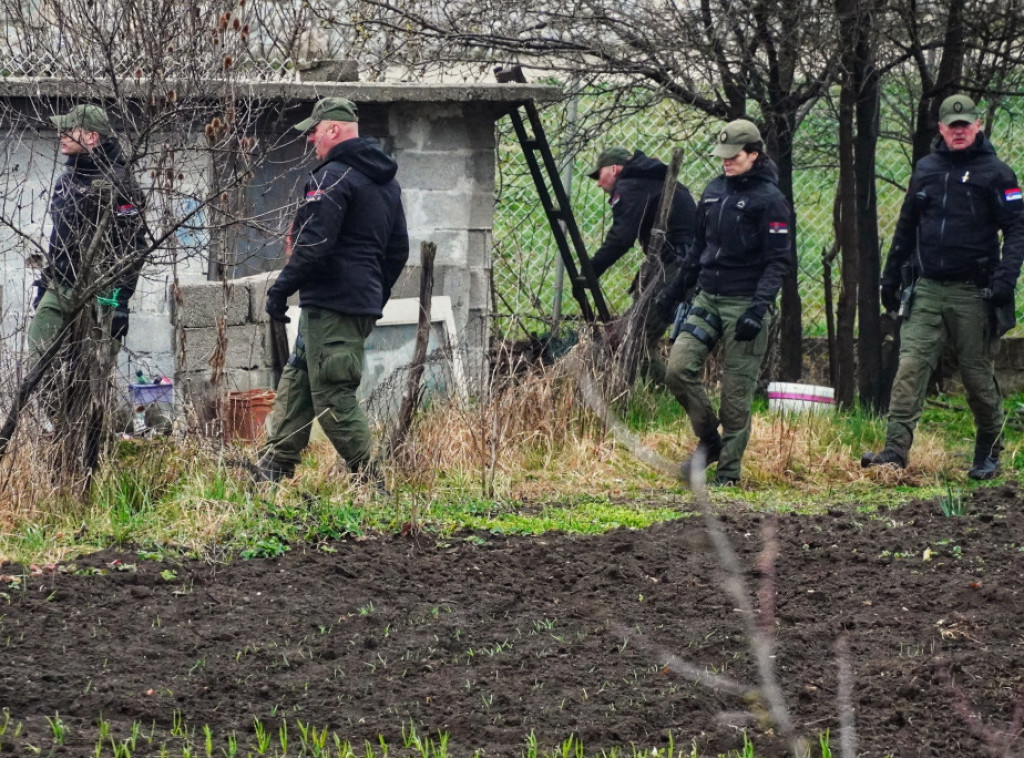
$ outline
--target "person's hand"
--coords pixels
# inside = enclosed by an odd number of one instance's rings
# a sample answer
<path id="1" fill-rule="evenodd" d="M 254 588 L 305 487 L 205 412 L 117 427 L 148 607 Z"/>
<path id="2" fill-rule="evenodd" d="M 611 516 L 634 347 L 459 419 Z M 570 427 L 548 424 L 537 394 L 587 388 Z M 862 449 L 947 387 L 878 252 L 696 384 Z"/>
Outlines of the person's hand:
<path id="1" fill-rule="evenodd" d="M 129 310 L 127 305 L 120 305 L 115 308 L 113 314 L 110 329 L 110 335 L 112 339 L 123 341 L 127 334 L 129 329 Z"/>
<path id="2" fill-rule="evenodd" d="M 899 287 L 893 284 L 883 283 L 880 288 L 880 296 L 881 302 L 887 313 L 893 313 L 898 311 L 900 307 L 900 294 Z"/>
<path id="3" fill-rule="evenodd" d="M 1006 305 L 1014 301 L 1014 285 L 999 278 L 993 278 L 991 282 L 985 297 L 992 305 L 997 306 Z"/>
<path id="4" fill-rule="evenodd" d="M 287 315 L 287 305 L 286 298 L 282 297 L 271 290 L 268 293 L 265 306 L 265 310 L 272 320 L 284 323 L 290 323 L 291 319 Z"/>
<path id="5" fill-rule="evenodd" d="M 746 342 L 754 340 L 761 331 L 763 317 L 753 308 L 749 308 L 738 318 L 735 329 L 735 339 L 739 342 Z"/>
<path id="6" fill-rule="evenodd" d="M 33 311 L 37 309 L 39 304 L 47 289 L 42 280 L 38 279 L 32 282 L 32 286 L 36 287 L 36 294 L 33 299 L 32 304 Z"/>

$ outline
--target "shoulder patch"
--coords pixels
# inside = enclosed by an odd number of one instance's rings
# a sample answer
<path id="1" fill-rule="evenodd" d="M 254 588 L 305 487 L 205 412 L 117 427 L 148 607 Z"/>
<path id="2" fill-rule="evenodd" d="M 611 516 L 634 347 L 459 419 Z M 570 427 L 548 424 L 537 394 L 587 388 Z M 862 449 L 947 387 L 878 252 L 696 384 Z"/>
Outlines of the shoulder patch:
<path id="1" fill-rule="evenodd" d="M 1022 200 L 1022 192 L 1020 188 L 1015 187 L 1013 188 L 1009 188 L 1004 191 L 1004 198 L 1005 202 L 1012 202 L 1016 201 L 1018 202 Z"/>
<path id="2" fill-rule="evenodd" d="M 317 188 L 316 189 L 310 190 L 306 192 L 305 197 L 306 202 L 317 202 L 323 199 L 326 193 L 323 189 Z"/>
<path id="3" fill-rule="evenodd" d="M 788 223 L 781 221 L 771 221 L 769 224 L 769 234 L 788 234 Z"/>
<path id="4" fill-rule="evenodd" d="M 116 205 L 115 212 L 118 217 L 126 217 L 137 216 L 139 213 L 138 209 L 133 203 L 125 203 Z"/>

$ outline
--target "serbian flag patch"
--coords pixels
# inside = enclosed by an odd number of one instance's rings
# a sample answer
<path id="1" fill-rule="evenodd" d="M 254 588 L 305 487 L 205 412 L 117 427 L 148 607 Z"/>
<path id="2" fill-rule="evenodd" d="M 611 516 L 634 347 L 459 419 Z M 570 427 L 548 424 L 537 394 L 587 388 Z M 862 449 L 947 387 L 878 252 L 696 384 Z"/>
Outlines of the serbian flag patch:
<path id="1" fill-rule="evenodd" d="M 1017 201 L 1022 201 L 1022 193 L 1020 188 L 1009 188 L 1004 191 L 1004 197 L 1006 202 Z"/>
<path id="2" fill-rule="evenodd" d="M 305 198 L 307 202 L 313 202 L 322 200 L 325 193 L 322 189 L 315 189 L 306 192 Z"/>
<path id="3" fill-rule="evenodd" d="M 138 210 L 134 204 L 128 203 L 116 205 L 115 212 L 118 217 L 126 217 L 138 215 Z"/>
<path id="4" fill-rule="evenodd" d="M 777 221 L 769 222 L 769 234 L 788 234 L 788 224 L 785 222 Z"/>

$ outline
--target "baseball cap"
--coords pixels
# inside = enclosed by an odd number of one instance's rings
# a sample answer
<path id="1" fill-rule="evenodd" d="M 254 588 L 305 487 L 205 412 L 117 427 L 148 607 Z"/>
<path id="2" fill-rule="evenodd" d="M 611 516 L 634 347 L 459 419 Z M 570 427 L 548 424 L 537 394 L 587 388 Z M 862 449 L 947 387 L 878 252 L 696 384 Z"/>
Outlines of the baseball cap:
<path id="1" fill-rule="evenodd" d="M 326 120 L 344 122 L 358 122 L 357 106 L 351 101 L 345 98 L 337 97 L 328 97 L 318 101 L 314 106 L 310 117 L 296 124 L 293 128 L 302 132 L 308 131 L 321 121 Z"/>
<path id="2" fill-rule="evenodd" d="M 750 120 L 738 119 L 728 123 L 716 137 L 716 145 L 712 152 L 714 156 L 722 158 L 733 158 L 748 144 L 762 141 L 759 130 Z"/>
<path id="3" fill-rule="evenodd" d="M 950 96 L 943 100 L 939 108 L 939 121 L 946 126 L 959 122 L 973 123 L 980 118 L 976 103 L 966 95 L 959 94 Z"/>
<path id="4" fill-rule="evenodd" d="M 603 167 L 614 165 L 624 165 L 630 161 L 632 157 L 632 153 L 624 147 L 618 146 L 606 148 L 599 154 L 595 168 L 587 175 L 592 179 L 598 179 L 600 171 Z"/>
<path id="5" fill-rule="evenodd" d="M 89 132 L 96 132 L 107 137 L 113 134 L 106 112 L 100 106 L 89 104 L 82 104 L 73 107 L 68 113 L 60 115 L 53 115 L 49 118 L 60 131 L 69 131 L 79 126 Z"/>

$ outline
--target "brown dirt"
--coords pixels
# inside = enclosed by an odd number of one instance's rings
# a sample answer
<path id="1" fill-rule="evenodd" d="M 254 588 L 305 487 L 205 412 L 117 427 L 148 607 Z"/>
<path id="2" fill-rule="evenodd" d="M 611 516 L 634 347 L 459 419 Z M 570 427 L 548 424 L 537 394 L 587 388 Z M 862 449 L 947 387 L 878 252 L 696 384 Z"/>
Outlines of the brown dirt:
<path id="1" fill-rule="evenodd" d="M 413 723 L 421 734 L 448 731 L 450 755 L 520 756 L 531 729 L 546 750 L 575 733 L 593 754 L 618 745 L 664 746 L 670 732 L 679 746 L 696 739 L 704 756 L 738 748 L 746 727 L 761 757 L 784 755 L 785 747 L 752 699 L 698 685 L 671 657 L 745 684 L 756 678 L 741 615 L 722 589 L 721 573 L 700 519 L 685 519 L 640 531 L 618 530 L 603 536 L 512 537 L 483 533 L 446 540 L 380 538 L 332 543 L 329 552 L 299 545 L 281 558 L 216 565 L 144 561 L 134 552 L 102 552 L 77 561 L 73 570 L 103 569 L 103 575 L 77 575 L 65 567 L 11 583 L 16 567 L 3 567 L 9 604 L 0 605 L 0 703 L 23 728 L 0 737 L 0 750 L 28 754 L 28 744 L 51 751 L 52 737 L 45 717 L 59 714 L 70 734 L 52 755 L 91 755 L 101 715 L 121 737 L 137 720 L 154 743 L 140 742 L 133 755 L 157 755 L 161 743 L 180 756 L 180 740 L 171 734 L 177 712 L 202 740 L 202 724 L 212 726 L 217 754 L 226 734 L 252 735 L 254 717 L 276 730 L 288 718 L 294 745 L 297 721 L 327 727 L 350 740 L 385 738 L 399 756 L 403 729 Z M 850 648 L 860 756 L 980 756 L 1024 705 L 1024 516 L 1019 488 L 1015 484 L 977 490 L 965 517 L 944 518 L 935 501 L 914 502 L 894 511 L 866 515 L 850 504 L 818 517 L 780 515 L 773 608 L 765 609 L 777 643 L 777 672 L 799 731 L 813 738 L 828 729 L 838 734 L 836 642 L 845 632 Z M 768 573 L 757 570 L 766 519 L 735 506 L 723 519 L 755 593 Z"/>

